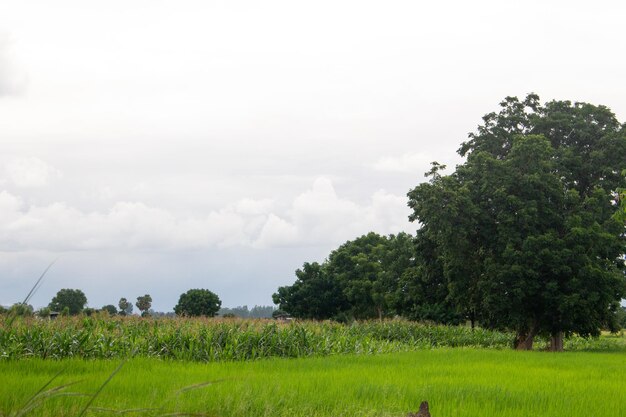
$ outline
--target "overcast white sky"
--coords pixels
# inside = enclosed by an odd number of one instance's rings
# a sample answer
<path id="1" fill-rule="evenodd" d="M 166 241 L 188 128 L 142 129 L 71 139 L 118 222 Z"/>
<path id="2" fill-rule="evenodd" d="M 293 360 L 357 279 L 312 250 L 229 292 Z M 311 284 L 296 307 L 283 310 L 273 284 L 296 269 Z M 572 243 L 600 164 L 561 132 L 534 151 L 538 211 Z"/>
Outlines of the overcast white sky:
<path id="1" fill-rule="evenodd" d="M 307 261 L 321 261 L 336 246 L 371 230 L 384 234 L 416 230 L 407 220 L 406 192 L 419 183 L 432 160 L 455 165 L 458 145 L 505 96 L 537 92 L 543 100 L 566 99 L 606 105 L 626 121 L 626 38 L 624 34 L 624 1 L 459 1 L 437 2 L 395 1 L 173 1 L 1 0 L 0 5 L 0 305 L 20 301 L 49 262 L 59 258 L 31 303 L 43 307 L 60 288 L 82 288 L 93 308 L 150 292 L 155 310 L 171 311 L 181 293 L 191 288 L 207 288 L 219 294 L 225 306 L 269 304 L 276 287 L 294 282 L 294 270 Z"/>

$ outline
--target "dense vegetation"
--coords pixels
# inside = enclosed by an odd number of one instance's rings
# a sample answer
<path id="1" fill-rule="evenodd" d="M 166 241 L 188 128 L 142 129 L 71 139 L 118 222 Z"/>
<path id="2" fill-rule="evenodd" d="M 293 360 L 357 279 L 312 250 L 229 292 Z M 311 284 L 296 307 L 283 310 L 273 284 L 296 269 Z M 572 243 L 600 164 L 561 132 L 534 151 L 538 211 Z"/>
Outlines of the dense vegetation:
<path id="1" fill-rule="evenodd" d="M 284 323 L 268 320 L 209 319 L 203 318 L 150 319 L 135 317 L 93 317 L 67 317 L 54 320 L 44 320 L 33 318 L 21 318 L 12 322 L 10 327 L 0 327 L 0 359 L 45 358 L 53 359 L 74 358 L 103 359 L 137 357 L 199 361 L 249 360 L 273 357 L 297 357 L 342 354 L 366 354 L 396 352 L 423 348 L 448 347 L 509 348 L 513 339 L 512 333 L 456 326 L 429 325 L 400 320 L 357 322 L 347 325 L 331 322 L 298 322 Z M 579 338 L 571 338 L 566 341 L 568 349 L 605 349 L 624 350 L 618 339 L 603 338 L 597 341 L 589 342 Z"/>
<path id="2" fill-rule="evenodd" d="M 264 306 L 256 305 L 250 308 L 246 305 L 242 306 L 230 307 L 221 307 L 218 313 L 219 316 L 226 317 L 249 318 L 257 319 L 262 318 L 272 318 L 277 309 L 273 306 Z"/>
<path id="3" fill-rule="evenodd" d="M 244 360 L 272 357 L 296 357 L 355 353 L 364 354 L 403 351 L 418 348 L 444 347 L 470 347 L 503 348 L 510 346 L 512 334 L 485 330 L 472 331 L 466 327 L 436 326 L 404 321 L 364 322 L 347 325 L 331 322 L 305 322 L 283 323 L 267 320 L 221 320 L 202 318 L 159 319 L 125 318 L 68 317 L 55 320 L 43 320 L 28 318 L 13 321 L 10 328 L 0 328 L 0 358 L 15 359 L 36 357 L 58 359 L 71 357 L 90 358 L 123 358 L 137 356 L 199 361 Z"/>
<path id="4" fill-rule="evenodd" d="M 606 107 L 566 101 L 553 101 L 542 105 L 536 95 L 530 94 L 523 101 L 507 96 L 498 113 L 488 113 L 483 123 L 458 152 L 467 159 L 452 174 L 444 175 L 444 166 L 434 162 L 427 181 L 408 192 L 411 220 L 420 223 L 415 238 L 405 234 L 382 236 L 372 233 L 347 242 L 332 252 L 324 263 L 306 263 L 296 273 L 295 284 L 278 288 L 273 300 L 294 317 L 344 320 L 399 316 L 442 323 L 456 323 L 463 320 L 489 328 L 515 332 L 517 348 L 531 350 L 536 336 L 550 337 L 552 350 L 562 350 L 564 335 L 598 336 L 603 329 L 614 331 L 620 328 L 620 301 L 626 294 L 624 255 L 626 251 L 626 212 L 624 200 L 626 155 L 626 129 Z"/>
<path id="5" fill-rule="evenodd" d="M 445 348 L 383 355 L 344 355 L 320 358 L 209 363 L 195 363 L 138 358 L 127 362 L 94 401 L 87 416 L 133 416 L 197 415 L 242 417 L 257 416 L 290 417 L 401 417 L 416 411 L 421 400 L 429 400 L 432 417 L 518 417 L 541 416 L 560 417 L 583 416 L 612 417 L 625 415 L 626 369 L 623 355 L 581 352 L 569 352 L 557 355 L 506 350 L 452 349 Z M 64 371 L 49 388 L 74 382 L 59 393 L 95 393 L 118 365 L 120 361 L 70 359 L 59 361 L 33 359 L 25 361 L 0 361 L 0 374 L 8 383 L 0 384 L 0 415 L 10 416 L 22 409 L 27 400 L 57 373 Z M 30 412 L 27 416 L 78 416 L 91 397 L 50 397 Z M 124 414 L 113 411 L 128 410 Z"/>
<path id="6" fill-rule="evenodd" d="M 221 306 L 221 301 L 216 294 L 206 289 L 191 289 L 181 295 L 177 304 L 174 308 L 174 312 L 179 316 L 203 316 L 212 317 L 217 314 Z"/>

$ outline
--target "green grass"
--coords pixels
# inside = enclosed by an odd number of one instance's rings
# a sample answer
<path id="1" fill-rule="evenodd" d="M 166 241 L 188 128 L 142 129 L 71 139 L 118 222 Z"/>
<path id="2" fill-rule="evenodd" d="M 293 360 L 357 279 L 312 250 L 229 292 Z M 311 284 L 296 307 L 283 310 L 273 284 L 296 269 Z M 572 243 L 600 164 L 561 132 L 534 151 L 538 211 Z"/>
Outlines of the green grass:
<path id="1" fill-rule="evenodd" d="M 131 359 L 103 390 L 92 406 L 120 410 L 135 408 L 163 408 L 129 415 L 157 415 L 172 411 L 192 412 L 218 416 L 308 416 L 405 416 L 408 411 L 415 411 L 422 400 L 429 400 L 433 417 L 488 416 L 508 417 L 551 416 L 611 416 L 626 416 L 626 353 L 575 352 L 555 353 L 460 348 L 454 349 L 443 348 L 372 356 L 346 355 L 293 359 L 271 359 L 242 362 L 201 363 L 140 358 Z M 0 412 L 6 415 L 20 408 L 25 401 L 59 370 L 66 369 L 54 384 L 82 381 L 66 389 L 74 392 L 93 393 L 118 365 L 119 361 L 70 359 L 57 361 L 32 359 L 0 362 Z M 80 397 L 52 398 L 29 416 L 76 416 L 88 399 Z M 218 383 L 179 392 L 184 387 L 218 379 Z M 92 416 L 113 415 L 110 411 L 89 411 Z"/>

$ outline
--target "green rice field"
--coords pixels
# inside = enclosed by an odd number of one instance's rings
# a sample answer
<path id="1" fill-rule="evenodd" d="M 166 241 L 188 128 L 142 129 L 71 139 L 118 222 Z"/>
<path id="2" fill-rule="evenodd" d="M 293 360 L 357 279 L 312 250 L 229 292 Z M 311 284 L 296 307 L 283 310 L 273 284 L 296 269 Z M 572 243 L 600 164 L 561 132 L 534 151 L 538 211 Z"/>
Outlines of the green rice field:
<path id="1" fill-rule="evenodd" d="M 73 317 L 51 321 L 25 317 L 0 323 L 0 417 L 45 416 L 233 416 L 309 416 L 406 416 L 408 412 L 417 410 L 421 401 L 429 400 L 432 417 L 457 416 L 553 416 L 626 416 L 626 338 L 622 335 L 604 335 L 598 339 L 567 338 L 564 353 L 545 353 L 546 340 L 538 340 L 534 352 L 518 352 L 510 349 L 513 334 L 457 326 L 437 326 L 397 320 L 360 322 L 349 325 L 327 322 L 303 322 L 281 323 L 269 320 L 154 319 L 93 317 Z"/>
<path id="2" fill-rule="evenodd" d="M 416 411 L 421 400 L 429 400 L 432 417 L 473 416 L 527 417 L 532 416 L 626 416 L 626 353 L 573 352 L 555 353 L 465 348 L 442 348 L 380 355 L 342 355 L 310 358 L 204 363 L 138 358 L 127 361 L 93 403 L 88 415 L 119 415 L 114 412 L 142 408 L 139 412 L 128 411 L 123 415 L 178 415 L 182 412 L 217 416 L 404 416 L 410 411 Z M 30 359 L 0 362 L 0 411 L 5 416 L 14 415 L 40 387 L 59 371 L 64 371 L 50 386 L 78 382 L 66 388 L 65 392 L 88 394 L 95 392 L 118 365 L 120 361 L 71 359 L 59 360 Z M 49 398 L 27 415 L 36 416 L 76 416 L 90 398 L 80 396 Z"/>

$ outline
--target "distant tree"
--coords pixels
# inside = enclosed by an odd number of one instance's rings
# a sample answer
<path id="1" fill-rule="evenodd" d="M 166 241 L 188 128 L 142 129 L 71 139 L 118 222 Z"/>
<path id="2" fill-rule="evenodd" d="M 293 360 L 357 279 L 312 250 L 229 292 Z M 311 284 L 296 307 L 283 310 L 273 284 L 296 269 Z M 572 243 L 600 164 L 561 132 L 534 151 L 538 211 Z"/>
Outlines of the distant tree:
<path id="1" fill-rule="evenodd" d="M 48 306 L 52 311 L 61 312 L 67 306 L 70 315 L 76 315 L 82 312 L 83 309 L 87 303 L 87 299 L 84 293 L 78 289 L 61 289 L 52 300 Z"/>
<path id="2" fill-rule="evenodd" d="M 132 303 L 127 300 L 127 299 L 123 297 L 119 300 L 118 304 L 119 310 L 119 314 L 123 316 L 131 315 L 133 311 L 133 307 Z"/>
<path id="3" fill-rule="evenodd" d="M 48 318 L 50 315 L 51 310 L 47 307 L 43 307 L 36 312 L 37 316 L 41 318 Z"/>
<path id="4" fill-rule="evenodd" d="M 250 310 L 249 317 L 252 318 L 271 318 L 273 313 L 276 309 L 275 307 L 271 306 L 260 306 L 256 305 Z"/>
<path id="5" fill-rule="evenodd" d="M 275 309 L 272 314 L 272 318 L 277 319 L 288 317 L 289 315 L 288 313 L 282 310 L 278 309 Z"/>
<path id="6" fill-rule="evenodd" d="M 143 295 L 145 296 L 141 296 L 137 297 L 137 300 L 135 304 L 140 311 L 142 312 L 141 315 L 145 317 L 149 315 L 148 311 L 151 307 L 152 303 L 152 297 L 148 294 Z"/>
<path id="7" fill-rule="evenodd" d="M 106 305 L 101 308 L 102 311 L 107 311 L 110 316 L 114 316 L 117 315 L 118 311 L 116 307 L 113 305 L 109 305 Z"/>
<path id="8" fill-rule="evenodd" d="M 91 308 L 87 307 L 82 310 L 82 314 L 86 316 L 91 316 L 97 311 L 93 308 Z"/>
<path id="9" fill-rule="evenodd" d="M 8 311 L 4 306 L 0 305 L 0 314 L 3 314 L 7 312 Z"/>
<path id="10" fill-rule="evenodd" d="M 16 316 L 32 316 L 34 311 L 33 306 L 28 304 L 20 303 L 14 303 L 9 309 L 9 313 Z"/>
<path id="11" fill-rule="evenodd" d="M 223 317 L 227 317 L 227 315 L 232 315 L 232 317 L 247 318 L 272 318 L 272 313 L 276 308 L 273 306 L 263 306 L 255 305 L 253 308 L 249 309 L 247 305 L 228 308 L 230 307 L 221 307 L 216 315 Z"/>
<path id="12" fill-rule="evenodd" d="M 217 315 L 224 317 L 232 317 L 247 318 L 251 315 L 247 305 L 242 306 L 238 306 L 230 308 L 226 307 L 220 307 L 219 311 L 218 311 Z"/>
<path id="13" fill-rule="evenodd" d="M 181 295 L 177 304 L 174 308 L 175 313 L 180 316 L 206 316 L 211 317 L 215 316 L 220 309 L 221 302 L 218 296 L 214 293 L 206 289 L 191 289 Z"/>
<path id="14" fill-rule="evenodd" d="M 165 312 L 155 311 L 151 309 L 148 312 L 150 316 L 150 317 L 157 318 L 171 318 L 176 317 L 175 313 L 173 312 Z"/>

